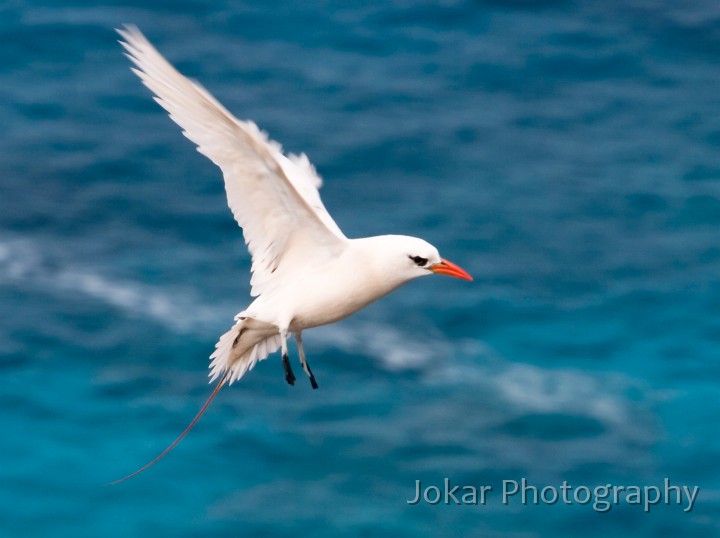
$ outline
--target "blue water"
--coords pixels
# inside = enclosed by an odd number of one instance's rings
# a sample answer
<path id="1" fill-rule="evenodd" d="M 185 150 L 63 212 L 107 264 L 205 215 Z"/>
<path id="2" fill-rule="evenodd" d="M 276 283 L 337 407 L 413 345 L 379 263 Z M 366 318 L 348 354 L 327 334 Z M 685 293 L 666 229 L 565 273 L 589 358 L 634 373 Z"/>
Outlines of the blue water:
<path id="1" fill-rule="evenodd" d="M 48 2 L 5 2 L 0 8 L 0 306 L 0 431 L 0 535 L 5 536 L 492 536 L 715 536 L 720 532 L 720 6 L 715 0 L 680 3 L 667 0 L 412 2 L 222 2 Z M 477 277 L 473 284 L 439 277 L 415 282 L 350 319 L 305 334 L 305 346 L 321 387 L 287 386 L 276 355 L 220 395 L 194 432 L 160 465 L 120 486 L 104 487 L 152 458 L 180 432 L 209 393 L 206 362 L 216 340 L 248 301 L 249 257 L 225 201 L 220 172 L 186 141 L 130 71 L 112 30 L 124 22 L 136 23 L 182 71 L 199 80 L 241 118 L 252 118 L 290 151 L 306 151 L 324 177 L 323 200 L 350 237 L 392 232 L 422 236 Z M 692 513 L 675 504 L 644 510 L 624 502 L 601 514 L 587 506 L 502 504 L 498 493 L 483 506 L 408 505 L 416 480 L 438 485 L 446 476 L 458 484 L 495 486 L 525 477 L 534 485 L 658 485 L 665 479 L 701 489 Z"/>

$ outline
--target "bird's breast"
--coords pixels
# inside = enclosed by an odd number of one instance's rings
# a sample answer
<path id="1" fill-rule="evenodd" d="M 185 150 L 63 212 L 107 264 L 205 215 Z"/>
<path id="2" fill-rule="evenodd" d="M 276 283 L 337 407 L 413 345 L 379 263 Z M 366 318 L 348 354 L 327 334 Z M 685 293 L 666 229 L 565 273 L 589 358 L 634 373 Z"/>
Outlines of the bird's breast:
<path id="1" fill-rule="evenodd" d="M 394 289 L 378 281 L 371 275 L 355 271 L 348 271 L 335 274 L 334 278 L 327 275 L 315 275 L 298 283 L 293 294 L 295 298 L 290 330 L 300 330 L 336 322 L 356 312 Z"/>

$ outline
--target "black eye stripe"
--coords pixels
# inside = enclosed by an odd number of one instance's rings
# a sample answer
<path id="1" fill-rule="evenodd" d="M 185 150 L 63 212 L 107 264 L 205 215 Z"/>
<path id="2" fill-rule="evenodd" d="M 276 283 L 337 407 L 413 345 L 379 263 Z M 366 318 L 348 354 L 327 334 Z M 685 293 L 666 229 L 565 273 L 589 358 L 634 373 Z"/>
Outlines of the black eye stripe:
<path id="1" fill-rule="evenodd" d="M 423 266 L 427 264 L 428 260 L 428 259 L 420 257 L 421 256 L 409 256 L 410 259 L 419 266 Z"/>

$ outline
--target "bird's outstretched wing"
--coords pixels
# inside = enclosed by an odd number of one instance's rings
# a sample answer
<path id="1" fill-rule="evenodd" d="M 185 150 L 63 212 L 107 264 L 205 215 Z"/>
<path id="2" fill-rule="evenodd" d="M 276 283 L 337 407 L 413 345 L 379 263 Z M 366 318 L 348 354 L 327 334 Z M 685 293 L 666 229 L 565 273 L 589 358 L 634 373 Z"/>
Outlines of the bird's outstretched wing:
<path id="1" fill-rule="evenodd" d="M 229 112 L 202 86 L 179 73 L 153 46 L 135 26 L 128 26 L 118 31 L 124 40 L 122 44 L 135 66 L 133 70 L 155 95 L 155 99 L 183 130 L 183 134 L 197 145 L 199 151 L 220 167 L 223 173 L 229 206 L 243 233 L 252 257 L 252 295 L 256 296 L 272 287 L 289 267 L 316 257 L 317 263 L 337 252 L 347 240 L 322 203 L 318 191 L 321 181 L 306 156 L 284 156 L 280 145 L 270 139 L 252 122 L 238 120 Z"/>

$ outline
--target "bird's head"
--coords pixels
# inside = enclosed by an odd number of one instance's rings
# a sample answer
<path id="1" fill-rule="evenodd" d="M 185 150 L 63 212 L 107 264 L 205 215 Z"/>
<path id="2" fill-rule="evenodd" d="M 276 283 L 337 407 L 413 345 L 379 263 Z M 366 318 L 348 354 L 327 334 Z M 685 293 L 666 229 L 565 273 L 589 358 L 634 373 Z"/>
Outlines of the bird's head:
<path id="1" fill-rule="evenodd" d="M 426 241 L 415 237 L 393 235 L 389 236 L 382 236 L 385 264 L 392 265 L 392 272 L 406 282 L 415 278 L 432 274 L 441 274 L 472 281 L 473 279 L 469 274 L 458 266 L 441 257 L 437 249 Z"/>

